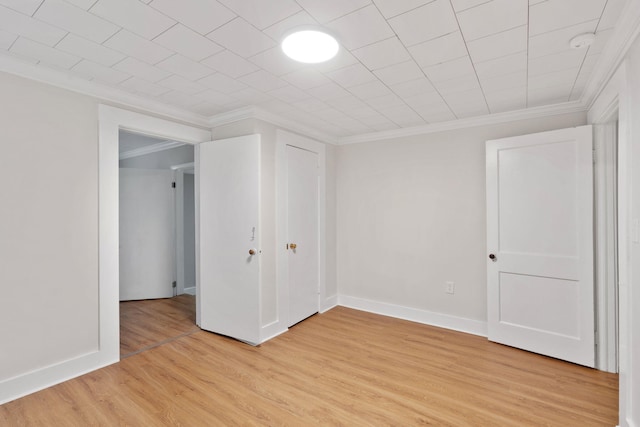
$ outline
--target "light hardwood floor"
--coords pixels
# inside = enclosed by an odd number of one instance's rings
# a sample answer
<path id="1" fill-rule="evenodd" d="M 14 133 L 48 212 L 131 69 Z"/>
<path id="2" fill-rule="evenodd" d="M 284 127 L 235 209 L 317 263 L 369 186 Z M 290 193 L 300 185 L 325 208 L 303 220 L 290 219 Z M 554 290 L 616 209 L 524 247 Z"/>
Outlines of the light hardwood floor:
<path id="1" fill-rule="evenodd" d="M 129 357 L 118 363 L 0 407 L 0 425 L 14 426 L 165 425 L 202 426 L 244 425 L 278 425 L 411 426 L 415 425 L 460 426 L 615 426 L 617 421 L 617 376 L 491 343 L 483 338 L 339 307 L 324 314 L 317 315 L 297 325 L 288 332 L 258 347 L 252 347 L 234 340 L 202 331 L 183 336 Z"/>

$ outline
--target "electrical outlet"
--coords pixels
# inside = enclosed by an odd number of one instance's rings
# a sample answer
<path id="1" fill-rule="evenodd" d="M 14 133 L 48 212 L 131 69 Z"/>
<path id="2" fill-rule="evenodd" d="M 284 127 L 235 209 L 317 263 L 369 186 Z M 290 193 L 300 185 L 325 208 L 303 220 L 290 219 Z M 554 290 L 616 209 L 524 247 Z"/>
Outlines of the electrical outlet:
<path id="1" fill-rule="evenodd" d="M 445 292 L 449 294 L 454 294 L 455 292 L 455 283 L 451 281 L 447 281 L 446 283 Z"/>

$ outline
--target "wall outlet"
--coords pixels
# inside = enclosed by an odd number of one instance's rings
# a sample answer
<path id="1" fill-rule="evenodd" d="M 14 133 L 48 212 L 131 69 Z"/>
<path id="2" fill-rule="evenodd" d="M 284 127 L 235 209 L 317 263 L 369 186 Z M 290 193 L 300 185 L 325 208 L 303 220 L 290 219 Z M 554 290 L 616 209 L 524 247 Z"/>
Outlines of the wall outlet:
<path id="1" fill-rule="evenodd" d="M 445 292 L 449 294 L 454 294 L 455 292 L 455 283 L 451 281 L 447 281 L 445 284 Z"/>

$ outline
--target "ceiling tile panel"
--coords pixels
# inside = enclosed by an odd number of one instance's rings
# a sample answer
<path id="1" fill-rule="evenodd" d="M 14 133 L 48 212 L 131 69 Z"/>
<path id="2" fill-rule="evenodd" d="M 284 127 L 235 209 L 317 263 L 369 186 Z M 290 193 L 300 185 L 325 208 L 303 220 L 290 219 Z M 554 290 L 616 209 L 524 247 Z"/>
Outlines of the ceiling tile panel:
<path id="1" fill-rule="evenodd" d="M 571 89 L 564 86 L 552 86 L 541 89 L 533 90 L 529 89 L 527 99 L 527 105 L 529 108 L 544 105 L 549 105 L 566 102 L 569 100 Z"/>
<path id="2" fill-rule="evenodd" d="M 351 50 L 377 42 L 394 36 L 394 33 L 390 26 L 374 5 L 370 5 L 330 22 L 327 27 L 334 32 L 337 37 L 339 42 Z"/>
<path id="3" fill-rule="evenodd" d="M 613 34 L 614 29 L 607 29 L 609 30 L 599 31 L 596 34 L 596 38 L 594 42 L 588 49 L 588 55 L 592 55 L 602 53 L 607 45 L 609 40 Z"/>
<path id="4" fill-rule="evenodd" d="M 575 36 L 584 33 L 595 32 L 597 26 L 598 20 L 593 20 L 560 29 L 548 32 L 535 36 L 530 37 L 529 42 L 529 58 L 535 58 L 561 52 L 567 52 L 571 49 L 569 45 L 570 40 Z"/>
<path id="5" fill-rule="evenodd" d="M 297 0 L 297 3 L 301 5 L 314 19 L 323 24 L 341 17 L 370 4 L 371 0 L 324 0 L 320 1 L 316 0 Z"/>
<path id="6" fill-rule="evenodd" d="M 388 21 L 400 39 L 407 47 L 451 33 L 459 29 L 457 21 L 449 0 L 437 0 L 423 6 L 395 17 Z"/>
<path id="7" fill-rule="evenodd" d="M 155 96 L 159 96 L 170 91 L 170 89 L 161 86 L 147 81 L 137 77 L 133 77 L 121 83 L 120 86 L 133 92 L 145 95 Z"/>
<path id="8" fill-rule="evenodd" d="M 608 0 L 598 25 L 598 31 L 600 31 L 613 28 L 614 27 L 622 12 L 627 1 L 625 0 Z"/>
<path id="9" fill-rule="evenodd" d="M 318 71 L 325 73 L 349 66 L 355 64 L 359 62 L 357 58 L 348 50 L 341 46 L 338 52 L 335 57 L 328 61 L 324 63 L 314 64 L 308 64 L 310 66 Z"/>
<path id="10" fill-rule="evenodd" d="M 355 109 L 359 109 L 367 107 L 367 104 L 350 93 L 347 97 L 340 98 L 327 101 L 327 104 L 336 109 L 344 113 L 347 113 Z"/>
<path id="11" fill-rule="evenodd" d="M 268 92 L 268 94 L 282 101 L 291 103 L 301 101 L 310 98 L 309 94 L 301 90 L 290 85 L 286 85 Z"/>
<path id="12" fill-rule="evenodd" d="M 425 120 L 409 106 L 404 104 L 380 108 L 379 112 L 393 122 L 402 127 L 407 127 L 423 125 L 425 124 Z"/>
<path id="13" fill-rule="evenodd" d="M 213 73 L 214 71 L 207 67 L 197 62 L 193 61 L 178 54 L 176 54 L 164 60 L 157 64 L 157 67 L 170 72 L 176 74 L 193 81 L 198 80 Z"/>
<path id="14" fill-rule="evenodd" d="M 518 110 L 526 108 L 527 102 L 527 90 L 526 86 L 521 86 L 521 87 L 504 90 L 489 92 L 485 92 L 485 96 L 491 113 L 498 113 L 513 110 Z"/>
<path id="15" fill-rule="evenodd" d="M 409 11 L 417 8 L 435 0 L 374 0 L 375 5 L 376 5 L 384 16 L 388 19 Z"/>
<path id="16" fill-rule="evenodd" d="M 493 1 L 479 5 L 470 9 L 465 10 L 457 14 L 461 29 L 465 39 L 468 42 L 484 37 L 527 24 L 528 14 L 528 0 L 493 0 Z"/>
<path id="17" fill-rule="evenodd" d="M 446 80 L 435 82 L 434 85 L 441 94 L 451 94 L 461 92 L 470 91 L 474 89 L 479 89 L 480 85 L 476 74 L 470 73 Z"/>
<path id="18" fill-rule="evenodd" d="M 458 12 L 475 7 L 482 4 L 487 3 L 493 0 L 451 0 L 455 11 Z"/>
<path id="19" fill-rule="evenodd" d="M 407 104 L 401 98 L 394 94 L 390 94 L 379 97 L 374 98 L 367 100 L 367 104 L 378 111 L 382 108 Z"/>
<path id="20" fill-rule="evenodd" d="M 394 35 L 394 37 L 354 50 L 353 53 L 369 70 L 375 70 L 399 63 L 409 61 L 411 57 L 401 42 Z"/>
<path id="21" fill-rule="evenodd" d="M 304 68 L 302 69 L 282 76 L 282 79 L 299 88 L 304 90 L 314 88 L 331 82 L 331 80 L 326 77 L 321 73 L 309 68 Z"/>
<path id="22" fill-rule="evenodd" d="M 481 62 L 506 56 L 517 52 L 526 51 L 528 44 L 528 34 L 527 25 L 518 27 L 472 41 L 467 44 L 470 55 L 474 63 Z"/>
<path id="23" fill-rule="evenodd" d="M 87 60 L 83 60 L 72 68 L 72 72 L 98 82 L 112 85 L 116 85 L 131 77 L 129 74 Z"/>
<path id="24" fill-rule="evenodd" d="M 360 85 L 354 86 L 349 88 L 349 91 L 360 99 L 365 100 L 391 94 L 392 92 L 388 87 L 379 81 L 376 80 L 371 82 Z"/>
<path id="25" fill-rule="evenodd" d="M 309 98 L 304 100 L 295 102 L 291 105 L 294 107 L 302 110 L 306 112 L 312 112 L 322 110 L 330 107 L 324 102 L 314 98 Z M 276 101 L 283 102 L 278 100 Z"/>
<path id="26" fill-rule="evenodd" d="M 129 57 L 114 66 L 115 70 L 116 69 L 151 82 L 155 82 L 169 77 L 171 73 L 157 67 L 148 64 L 131 57 Z"/>
<path id="27" fill-rule="evenodd" d="M 235 78 L 257 71 L 259 67 L 245 59 L 227 50 L 225 50 L 202 61 L 203 64 L 230 77 Z"/>
<path id="28" fill-rule="evenodd" d="M 304 65 L 292 60 L 285 55 L 280 47 L 276 45 L 276 47 L 271 48 L 249 58 L 250 61 L 267 71 L 277 76 L 287 74 L 299 69 Z"/>
<path id="29" fill-rule="evenodd" d="M 572 50 L 566 53 L 561 53 L 535 58 L 529 59 L 529 76 L 535 76 L 545 74 L 551 72 L 571 69 L 580 68 L 585 58 L 587 51 L 586 49 L 580 49 L 578 50 Z"/>
<path id="30" fill-rule="evenodd" d="M 150 3 L 150 6 L 163 13 L 169 16 L 201 34 L 205 35 L 235 18 L 236 14 L 215 0 L 155 0 Z"/>
<path id="31" fill-rule="evenodd" d="M 444 96 L 446 102 L 457 118 L 464 118 L 474 116 L 479 116 L 489 114 L 489 109 L 483 94 L 479 89 L 466 92 L 461 92 Z"/>
<path id="32" fill-rule="evenodd" d="M 277 22 L 262 31 L 276 41 L 282 40 L 286 34 L 296 28 L 304 26 L 314 26 L 319 23 L 305 11 L 303 10 Z"/>
<path id="33" fill-rule="evenodd" d="M 173 52 L 152 42 L 126 30 L 121 30 L 103 44 L 108 47 L 153 65 L 173 55 Z"/>
<path id="34" fill-rule="evenodd" d="M 99 0 L 89 11 L 93 14 L 103 18 L 147 39 L 151 40 L 174 25 L 176 21 L 137 0 Z"/>
<path id="35" fill-rule="evenodd" d="M 528 83 L 528 88 L 530 93 L 533 91 L 543 91 L 548 88 L 553 87 L 563 87 L 570 91 L 579 73 L 579 68 L 565 70 L 552 72 L 536 76 L 529 76 Z"/>
<path id="36" fill-rule="evenodd" d="M 216 91 L 227 94 L 236 92 L 245 89 L 247 86 L 243 83 L 235 79 L 229 77 L 221 73 L 215 73 L 197 81 L 198 84 L 205 86 L 210 89 L 216 90 Z"/>
<path id="37" fill-rule="evenodd" d="M 109 22 L 86 11 L 61 0 L 46 0 L 34 15 L 35 18 L 66 30 L 98 43 L 102 43 L 119 30 L 119 27 Z"/>
<path id="38" fill-rule="evenodd" d="M 309 94 L 323 101 L 327 101 L 347 96 L 350 94 L 348 91 L 341 86 L 331 81 L 330 83 L 307 90 Z"/>
<path id="39" fill-rule="evenodd" d="M 66 2 L 74 5 L 85 10 L 87 10 L 91 8 L 98 0 L 65 0 Z M 35 1 L 39 1 L 41 0 L 37 0 Z M 148 3 L 148 1 L 145 2 Z"/>
<path id="40" fill-rule="evenodd" d="M 207 37 L 237 54 L 245 59 L 275 46 L 275 42 L 270 38 L 254 27 L 242 18 L 236 18 L 228 23 L 207 35 Z"/>
<path id="41" fill-rule="evenodd" d="M 32 40 L 49 46 L 53 46 L 59 42 L 67 33 L 67 32 L 45 23 L 29 17 L 10 9 L 0 6 L 0 28 L 10 33 L 26 37 Z"/>
<path id="42" fill-rule="evenodd" d="M 478 76 L 481 80 L 485 79 L 513 73 L 519 71 L 527 71 L 527 52 L 520 52 L 518 53 L 487 61 L 475 64 L 475 69 Z"/>
<path id="43" fill-rule="evenodd" d="M 157 37 L 153 41 L 156 43 L 195 61 L 200 61 L 223 50 L 223 48 L 212 41 L 179 23 Z"/>
<path id="44" fill-rule="evenodd" d="M 189 95 L 197 94 L 206 90 L 207 88 L 200 84 L 196 83 L 177 75 L 173 75 L 165 79 L 158 81 L 157 84 L 183 93 Z"/>
<path id="45" fill-rule="evenodd" d="M 202 103 L 201 99 L 191 95 L 180 92 L 180 91 L 173 90 L 164 94 L 159 97 L 163 101 L 171 103 L 171 104 L 180 106 L 184 108 L 189 108 L 193 107 Z"/>
<path id="46" fill-rule="evenodd" d="M 429 93 L 435 92 L 436 91 L 432 84 L 424 77 L 400 83 L 389 87 L 397 95 L 404 99 L 407 97 Z"/>
<path id="47" fill-rule="evenodd" d="M 345 88 L 362 84 L 375 80 L 375 76 L 361 64 L 356 64 L 327 73 L 327 76 Z"/>
<path id="48" fill-rule="evenodd" d="M 572 25 L 600 18 L 603 12 L 607 0 L 549 0 L 530 7 L 529 18 L 530 36 L 533 36 L 566 27 Z"/>
<path id="49" fill-rule="evenodd" d="M 23 37 L 19 37 L 12 46 L 10 50 L 11 52 L 31 58 L 36 59 L 48 65 L 64 69 L 69 69 L 82 59 L 76 56 L 66 53 L 43 44 L 32 41 Z"/>
<path id="50" fill-rule="evenodd" d="M 460 58 L 468 55 L 467 48 L 460 32 L 458 31 L 415 45 L 409 48 L 413 57 L 419 66 L 423 68 Z"/>
<path id="51" fill-rule="evenodd" d="M 26 15 L 31 16 L 38 8 L 42 3 L 42 0 L 0 0 L 0 5 L 4 6 Z"/>
<path id="52" fill-rule="evenodd" d="M 213 104 L 222 106 L 233 102 L 234 98 L 228 95 L 220 93 L 216 91 L 210 89 L 195 95 L 195 96 L 203 100 Z"/>
<path id="53" fill-rule="evenodd" d="M 388 85 L 392 85 L 424 77 L 424 73 L 413 60 L 394 65 L 377 70 L 374 73 L 382 82 Z"/>
<path id="54" fill-rule="evenodd" d="M 295 14 L 301 10 L 300 6 L 293 0 L 271 0 L 267 1 L 261 0 L 218 0 L 223 4 L 236 13 L 241 16 L 247 21 L 259 29 L 264 29 L 282 20 Z"/>
<path id="55" fill-rule="evenodd" d="M 108 67 L 112 66 L 126 57 L 125 55 L 114 50 L 70 33 L 56 46 L 56 48 L 63 51 L 92 61 Z"/>
<path id="56" fill-rule="evenodd" d="M 0 49 L 6 50 L 17 40 L 18 36 L 2 30 L 0 30 Z"/>
<path id="57" fill-rule="evenodd" d="M 503 75 L 496 77 L 492 77 L 480 80 L 480 84 L 484 92 L 494 92 L 512 88 L 516 88 L 526 86 L 527 82 L 527 74 L 526 69 L 509 74 Z"/>
<path id="58" fill-rule="evenodd" d="M 241 77 L 240 81 L 252 87 L 261 91 L 266 92 L 286 85 L 286 83 L 276 76 L 264 70 L 259 70 L 252 73 Z"/>
<path id="59" fill-rule="evenodd" d="M 474 69 L 468 56 L 467 56 L 440 64 L 424 68 L 425 73 L 432 83 L 451 79 L 474 73 Z"/>

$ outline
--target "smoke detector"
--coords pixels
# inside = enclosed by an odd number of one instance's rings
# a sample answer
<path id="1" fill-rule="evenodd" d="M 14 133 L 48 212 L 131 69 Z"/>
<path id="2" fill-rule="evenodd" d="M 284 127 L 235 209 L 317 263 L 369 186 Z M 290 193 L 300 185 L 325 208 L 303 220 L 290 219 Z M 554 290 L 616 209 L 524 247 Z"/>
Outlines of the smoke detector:
<path id="1" fill-rule="evenodd" d="M 569 44 L 572 49 L 579 49 L 587 47 L 593 44 L 596 37 L 594 33 L 584 33 L 574 37 L 570 40 Z"/>

